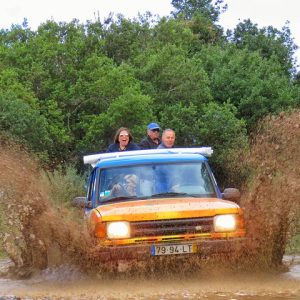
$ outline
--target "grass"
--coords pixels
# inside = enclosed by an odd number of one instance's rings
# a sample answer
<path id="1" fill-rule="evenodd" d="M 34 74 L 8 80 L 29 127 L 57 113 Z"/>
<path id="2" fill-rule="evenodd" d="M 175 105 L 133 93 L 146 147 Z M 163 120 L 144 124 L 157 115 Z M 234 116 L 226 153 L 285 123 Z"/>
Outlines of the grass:
<path id="1" fill-rule="evenodd" d="M 300 254 L 300 233 L 299 233 L 294 236 L 293 237 L 290 242 L 287 246 L 286 250 L 286 254 Z"/>
<path id="2" fill-rule="evenodd" d="M 5 228 L 6 228 L 4 223 L 5 217 L 3 211 L 2 205 L 1 204 L 3 203 L 0 203 L 0 258 L 2 258 L 6 257 L 6 254 L 3 247 L 3 243 Z"/>
<path id="3" fill-rule="evenodd" d="M 52 172 L 45 172 L 48 181 L 50 181 L 51 193 L 51 198 L 54 204 L 61 206 L 69 205 L 72 199 L 77 196 L 84 196 L 86 192 L 85 193 L 84 185 L 86 177 L 85 175 L 81 175 L 77 174 L 76 169 L 72 166 L 68 165 L 64 169 L 60 168 Z"/>
<path id="4" fill-rule="evenodd" d="M 7 255 L 3 248 L 1 246 L 0 249 L 0 259 L 8 257 L 7 256 Z"/>

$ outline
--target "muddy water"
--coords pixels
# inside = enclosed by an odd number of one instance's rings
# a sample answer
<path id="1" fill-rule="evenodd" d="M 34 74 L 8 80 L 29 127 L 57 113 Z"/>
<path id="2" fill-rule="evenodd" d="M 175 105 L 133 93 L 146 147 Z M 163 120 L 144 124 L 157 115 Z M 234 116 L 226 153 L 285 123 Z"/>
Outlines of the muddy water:
<path id="1" fill-rule="evenodd" d="M 209 300 L 216 299 L 232 300 L 263 299 L 271 300 L 288 299 L 300 299 L 300 255 L 298 256 L 284 256 L 284 262 L 288 269 L 284 272 L 277 273 L 265 272 L 253 274 L 251 272 L 235 274 L 224 274 L 223 272 L 211 274 L 201 274 L 190 276 L 154 279 L 149 280 L 134 278 L 117 277 L 109 279 L 102 279 L 89 277 L 81 272 L 77 267 L 61 266 L 54 268 L 49 268 L 25 280 L 17 280 L 0 278 L 0 295 L 7 299 L 13 296 L 23 299 L 136 299 L 149 299 L 153 300 L 172 299 L 205 299 Z M 1 260 L 2 269 L 8 266 L 9 260 Z"/>

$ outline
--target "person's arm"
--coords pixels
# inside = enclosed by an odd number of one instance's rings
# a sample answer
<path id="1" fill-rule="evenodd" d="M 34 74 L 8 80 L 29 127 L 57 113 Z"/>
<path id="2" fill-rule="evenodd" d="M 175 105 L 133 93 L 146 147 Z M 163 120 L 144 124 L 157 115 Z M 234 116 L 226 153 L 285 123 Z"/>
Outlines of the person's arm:
<path id="1" fill-rule="evenodd" d="M 113 197 L 121 196 L 125 196 L 126 194 L 125 188 L 119 183 L 115 183 L 117 184 L 114 184 L 110 192 L 110 196 Z"/>

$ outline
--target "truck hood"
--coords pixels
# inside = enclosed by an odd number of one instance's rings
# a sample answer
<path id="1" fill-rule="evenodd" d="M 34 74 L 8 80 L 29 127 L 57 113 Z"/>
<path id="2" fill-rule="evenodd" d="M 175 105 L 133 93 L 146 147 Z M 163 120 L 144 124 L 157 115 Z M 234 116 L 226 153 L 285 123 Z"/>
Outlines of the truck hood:
<path id="1" fill-rule="evenodd" d="M 186 197 L 182 198 L 167 198 L 127 201 L 116 203 L 112 203 L 98 206 L 96 209 L 100 214 L 102 218 L 102 221 L 116 221 L 120 220 L 133 221 L 142 221 L 158 219 L 169 219 L 192 218 L 213 216 L 219 214 L 232 214 L 241 213 L 241 208 L 236 203 L 229 201 L 216 198 L 199 198 Z"/>

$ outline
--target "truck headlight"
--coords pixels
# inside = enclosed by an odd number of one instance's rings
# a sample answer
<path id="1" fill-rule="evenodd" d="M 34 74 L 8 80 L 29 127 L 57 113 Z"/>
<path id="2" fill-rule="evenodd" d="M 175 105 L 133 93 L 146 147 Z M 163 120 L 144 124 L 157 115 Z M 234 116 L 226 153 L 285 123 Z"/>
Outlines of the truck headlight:
<path id="1" fill-rule="evenodd" d="M 110 239 L 130 238 L 130 226 L 129 222 L 124 221 L 120 221 L 118 222 L 109 222 L 107 225 L 107 237 Z"/>
<path id="2" fill-rule="evenodd" d="M 215 232 L 223 232 L 232 231 L 236 230 L 237 224 L 236 216 L 232 214 L 227 214 L 229 215 L 218 215 L 214 217 L 214 228 Z"/>

